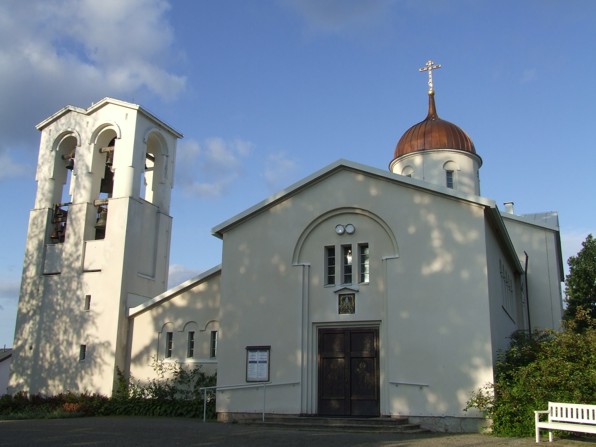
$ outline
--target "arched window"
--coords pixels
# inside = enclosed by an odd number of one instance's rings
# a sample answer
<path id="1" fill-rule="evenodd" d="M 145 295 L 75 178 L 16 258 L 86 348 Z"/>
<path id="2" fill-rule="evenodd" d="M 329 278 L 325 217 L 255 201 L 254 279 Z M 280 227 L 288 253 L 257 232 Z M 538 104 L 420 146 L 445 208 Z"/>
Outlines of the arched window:
<path id="1" fill-rule="evenodd" d="M 402 171 L 401 175 L 408 177 L 412 177 L 414 172 L 414 170 L 412 166 L 408 165 L 403 168 Z"/>
<path id="2" fill-rule="evenodd" d="M 447 161 L 443 166 L 445 173 L 445 187 L 452 189 L 456 189 L 456 173 L 459 169 L 458 165 L 453 161 Z"/>
<path id="3" fill-rule="evenodd" d="M 173 323 L 169 322 L 163 325 L 161 330 L 158 334 L 158 348 L 157 359 L 170 359 L 175 358 L 175 350 L 176 344 L 180 340 L 176 340 L 174 336 L 175 332 Z"/>

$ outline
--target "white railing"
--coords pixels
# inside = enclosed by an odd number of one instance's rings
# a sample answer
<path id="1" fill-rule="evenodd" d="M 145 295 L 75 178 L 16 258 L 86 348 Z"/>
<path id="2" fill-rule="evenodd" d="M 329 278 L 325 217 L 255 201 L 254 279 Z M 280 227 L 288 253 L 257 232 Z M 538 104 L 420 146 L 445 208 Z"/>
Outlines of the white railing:
<path id="1" fill-rule="evenodd" d="M 424 387 L 428 387 L 431 385 L 422 383 L 416 383 L 400 381 L 390 381 L 389 383 L 396 386 L 404 385 L 407 386 L 416 386 L 420 388 L 421 389 Z"/>
<path id="2" fill-rule="evenodd" d="M 257 388 L 262 388 L 263 392 L 263 398 L 262 419 L 263 423 L 265 421 L 266 399 L 266 391 L 267 387 L 282 386 L 288 386 L 299 385 L 301 382 L 278 383 L 266 382 L 258 382 L 260 383 L 250 384 L 235 385 L 219 386 L 203 387 L 198 390 L 203 392 L 203 423 L 206 419 L 207 392 L 210 391 L 214 392 L 221 391 L 240 389 Z"/>

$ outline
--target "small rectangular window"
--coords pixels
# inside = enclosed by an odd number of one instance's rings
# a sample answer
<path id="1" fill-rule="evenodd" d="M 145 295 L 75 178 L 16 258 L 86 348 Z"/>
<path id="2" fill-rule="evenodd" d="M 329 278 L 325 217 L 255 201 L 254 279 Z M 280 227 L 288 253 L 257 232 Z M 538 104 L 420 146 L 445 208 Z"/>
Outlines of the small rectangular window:
<path id="1" fill-rule="evenodd" d="M 362 244 L 359 244 L 359 272 L 360 276 L 359 281 L 361 283 L 368 283 L 370 278 L 370 265 L 369 250 L 369 246 L 366 242 Z"/>
<path id="2" fill-rule="evenodd" d="M 85 295 L 84 308 L 85 311 L 89 311 L 90 310 L 91 296 L 92 295 Z"/>
<path id="3" fill-rule="evenodd" d="M 342 274 L 343 284 L 352 284 L 352 245 L 342 245 Z"/>
<path id="4" fill-rule="evenodd" d="M 446 170 L 446 184 L 447 188 L 453 189 L 454 187 L 454 171 L 452 170 Z"/>
<path id="5" fill-rule="evenodd" d="M 211 331 L 210 344 L 210 358 L 216 358 L 217 354 L 218 331 Z"/>
<path id="6" fill-rule="evenodd" d="M 80 346 L 79 355 L 79 361 L 84 361 L 86 358 L 86 348 L 87 348 L 85 344 L 81 344 Z"/>
<path id="7" fill-rule="evenodd" d="M 165 354 L 165 358 L 170 358 L 172 357 L 173 339 L 173 332 L 168 332 L 166 333 Z"/>
<path id="8" fill-rule="evenodd" d="M 325 285 L 335 285 L 335 271 L 336 265 L 335 250 L 335 246 L 326 246 L 325 249 Z"/>
<path id="9" fill-rule="evenodd" d="M 187 348 L 187 358 L 191 358 L 194 357 L 195 332 L 193 331 L 189 331 L 188 333 Z"/>

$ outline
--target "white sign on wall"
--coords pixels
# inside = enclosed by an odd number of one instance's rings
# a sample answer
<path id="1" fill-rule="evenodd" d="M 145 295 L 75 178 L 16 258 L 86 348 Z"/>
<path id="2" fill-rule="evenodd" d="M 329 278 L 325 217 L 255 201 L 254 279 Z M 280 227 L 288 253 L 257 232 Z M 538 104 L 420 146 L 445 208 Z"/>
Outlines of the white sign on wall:
<path id="1" fill-rule="evenodd" d="M 246 378 L 247 382 L 258 382 L 269 381 L 270 350 L 270 346 L 262 346 L 260 347 L 247 347 L 247 361 Z"/>

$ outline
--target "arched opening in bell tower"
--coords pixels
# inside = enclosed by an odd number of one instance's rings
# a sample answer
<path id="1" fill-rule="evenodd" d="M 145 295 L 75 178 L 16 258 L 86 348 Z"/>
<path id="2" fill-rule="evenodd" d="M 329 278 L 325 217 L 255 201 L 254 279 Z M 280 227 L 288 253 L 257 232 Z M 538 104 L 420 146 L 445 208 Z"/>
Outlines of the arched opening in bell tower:
<path id="1" fill-rule="evenodd" d="M 55 152 L 53 176 L 54 182 L 54 190 L 52 196 L 51 230 L 49 235 L 50 243 L 63 243 L 65 240 L 69 208 L 72 203 L 74 188 L 74 174 L 76 151 L 78 144 L 78 140 L 74 134 L 68 134 L 57 141 Z"/>
<path id="2" fill-rule="evenodd" d="M 168 175 L 168 154 L 167 145 L 162 136 L 156 131 L 151 131 L 146 138 L 146 150 L 144 164 L 144 168 L 141 174 L 140 197 L 148 202 L 153 204 L 159 208 L 162 208 L 164 203 L 163 191 L 163 187 Z"/>
<path id="3" fill-rule="evenodd" d="M 109 128 L 98 135 L 93 152 L 91 171 L 92 179 L 91 198 L 93 205 L 91 216 L 88 221 L 91 228 L 86 233 L 89 239 L 101 240 L 105 238 L 108 219 L 109 200 L 112 196 L 114 184 L 115 171 L 113 167 L 117 135 L 113 129 Z"/>

